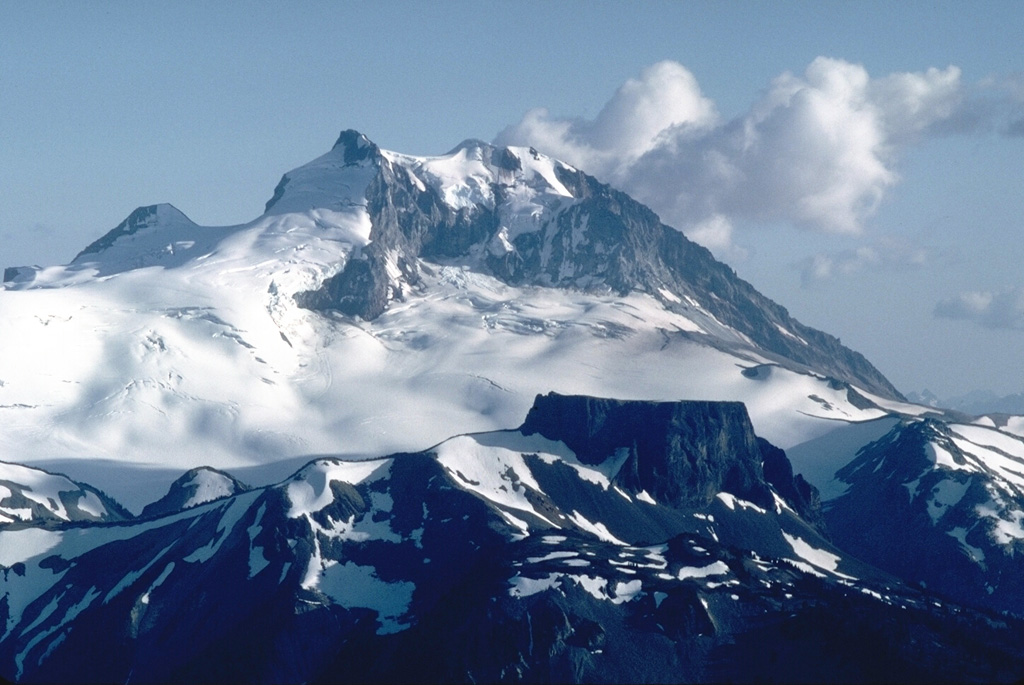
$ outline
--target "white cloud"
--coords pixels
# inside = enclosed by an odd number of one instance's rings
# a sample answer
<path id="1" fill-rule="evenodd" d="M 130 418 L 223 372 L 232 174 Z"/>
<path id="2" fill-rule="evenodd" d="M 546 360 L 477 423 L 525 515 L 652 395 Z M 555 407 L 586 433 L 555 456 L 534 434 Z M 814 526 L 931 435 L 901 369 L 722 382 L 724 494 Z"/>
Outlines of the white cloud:
<path id="1" fill-rule="evenodd" d="M 962 116 L 965 100 L 960 71 L 955 67 L 871 78 L 863 66 L 824 57 L 814 60 L 801 76 L 785 73 L 775 79 L 744 116 L 722 122 L 713 103 L 702 95 L 696 79 L 685 67 L 673 62 L 659 62 L 622 86 L 594 120 L 552 118 L 546 110 L 532 110 L 496 137 L 499 144 L 531 145 L 621 188 L 652 207 L 667 222 L 719 252 L 728 247 L 731 228 L 737 221 L 786 222 L 811 230 L 848 235 L 860 234 L 864 224 L 899 177 L 894 169 L 898 148 Z"/>
<path id="2" fill-rule="evenodd" d="M 691 239 L 713 249 L 724 249 L 731 245 L 733 228 L 731 222 L 725 217 L 721 215 L 715 215 L 692 227 L 690 231 Z"/>
<path id="3" fill-rule="evenodd" d="M 748 250 L 735 244 L 732 239 L 734 226 L 726 216 L 719 214 L 715 214 L 702 221 L 687 228 L 686 233 L 690 240 L 706 247 L 721 259 L 736 262 L 745 260 L 749 254 Z"/>
<path id="4" fill-rule="evenodd" d="M 962 292 L 958 296 L 938 302 L 933 313 L 938 317 L 971 321 L 986 328 L 1024 330 L 1024 288 L 1013 288 L 996 292 L 984 291 Z"/>
<path id="5" fill-rule="evenodd" d="M 634 163 L 639 157 L 663 143 L 660 138 L 665 132 L 673 129 L 698 131 L 710 128 L 718 122 L 718 115 L 713 102 L 703 96 L 693 74 L 682 65 L 671 61 L 662 61 L 646 68 L 637 79 L 630 79 L 620 87 L 594 120 L 553 118 L 544 108 L 529 110 L 519 123 L 509 127 L 497 136 L 497 143 L 529 145 L 595 174 L 614 177 Z"/>
<path id="6" fill-rule="evenodd" d="M 952 120 L 964 111 L 966 99 L 965 90 L 960 80 L 961 72 L 959 68 L 951 66 L 943 70 L 932 68 L 923 73 L 897 73 L 873 81 L 869 88 L 870 100 L 875 103 L 890 141 L 904 141 L 935 126 Z"/>
<path id="7" fill-rule="evenodd" d="M 794 264 L 801 271 L 801 281 L 804 288 L 817 282 L 864 271 L 889 271 L 920 267 L 927 263 L 932 253 L 929 249 L 900 240 L 889 238 L 883 238 L 873 243 L 830 254 L 818 254 L 804 259 Z"/>

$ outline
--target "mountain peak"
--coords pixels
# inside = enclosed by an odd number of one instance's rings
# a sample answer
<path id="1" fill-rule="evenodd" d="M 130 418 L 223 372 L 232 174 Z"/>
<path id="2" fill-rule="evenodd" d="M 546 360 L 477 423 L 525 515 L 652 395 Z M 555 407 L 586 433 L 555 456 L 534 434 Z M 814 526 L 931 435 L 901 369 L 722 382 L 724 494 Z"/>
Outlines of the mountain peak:
<path id="1" fill-rule="evenodd" d="M 367 136 L 353 129 L 347 129 L 341 132 L 337 140 L 332 148 L 332 152 L 342 151 L 345 165 L 354 164 L 372 158 L 379 154 L 380 150 Z"/>
<path id="2" fill-rule="evenodd" d="M 348 206 L 365 204 L 364 190 L 375 172 L 381 157 L 381 149 L 361 133 L 352 129 L 342 131 L 331 150 L 311 162 L 285 173 L 275 188 L 272 197 L 266 204 L 264 214 L 300 213 L 316 209 L 338 210 Z"/>
<path id="3" fill-rule="evenodd" d="M 515 149 L 507 147 L 499 147 L 475 138 L 469 138 L 460 143 L 445 155 L 445 157 L 453 157 L 463 155 L 466 159 L 480 162 L 490 168 L 490 172 L 499 177 L 507 176 L 501 172 L 521 172 L 523 168 L 523 162 L 520 156 L 522 149 Z M 531 153 L 535 160 L 541 159 L 539 153 L 530 148 Z M 504 177 L 505 181 L 510 180 Z"/>
<path id="4" fill-rule="evenodd" d="M 146 506 L 142 513 L 142 517 L 165 515 L 238 494 L 246 491 L 250 488 L 229 474 L 211 467 L 198 467 L 190 470 L 173 483 L 165 496 L 156 502 Z"/>
<path id="5" fill-rule="evenodd" d="M 319 288 L 300 295 L 303 306 L 373 320 L 420 285 L 420 262 L 450 263 L 454 259 L 510 285 L 569 289 L 597 294 L 644 292 L 659 300 L 665 308 L 699 320 L 702 332 L 740 349 L 754 347 L 809 369 L 817 369 L 887 397 L 901 397 L 894 387 L 862 357 L 843 347 L 837 339 L 796 322 L 784 308 L 766 298 L 701 247 L 661 221 L 653 211 L 626 195 L 575 169 L 527 148 L 496 147 L 476 139 L 466 139 L 445 156 L 426 158 L 381 152 L 359 132 L 344 131 L 332 152 L 285 175 L 268 207 L 278 212 L 365 205 L 370 223 L 369 243 Z"/>
<path id="6" fill-rule="evenodd" d="M 456 154 L 461 151 L 472 151 L 488 149 L 494 149 L 494 146 L 482 140 L 475 138 L 467 138 L 461 142 L 449 151 L 445 156 L 450 156 Z"/>
<path id="7" fill-rule="evenodd" d="M 71 479 L 63 475 L 21 465 L 0 461 L 0 526 L 13 523 L 49 524 L 72 521 L 117 521 L 130 518 L 130 513 L 101 491 L 91 486 Z"/>
<path id="8" fill-rule="evenodd" d="M 82 261 L 85 256 L 99 253 L 110 247 L 121 238 L 133 235 L 145 229 L 172 223 L 193 223 L 186 215 L 169 203 L 160 203 L 153 205 L 138 207 L 124 220 L 116 227 L 100 238 L 89 245 L 76 256 L 72 263 Z"/>

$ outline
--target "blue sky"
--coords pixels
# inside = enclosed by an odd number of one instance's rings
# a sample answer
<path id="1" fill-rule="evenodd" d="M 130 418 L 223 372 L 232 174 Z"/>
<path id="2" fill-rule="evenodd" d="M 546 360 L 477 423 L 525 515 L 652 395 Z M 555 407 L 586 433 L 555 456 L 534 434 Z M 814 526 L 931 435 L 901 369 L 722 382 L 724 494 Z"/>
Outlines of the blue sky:
<path id="1" fill-rule="evenodd" d="M 706 243 L 737 272 L 804 322 L 832 333 L 867 356 L 904 392 L 928 388 L 947 396 L 984 388 L 1001 394 L 1024 391 L 1024 336 L 1024 124 L 1024 10 L 1018 2 L 560 2 L 339 3 L 335 2 L 0 2 L 0 265 L 63 263 L 139 206 L 169 201 L 202 225 L 240 224 L 258 216 L 281 174 L 327 151 L 342 128 L 357 128 L 384 148 L 415 154 L 442 154 L 467 137 L 536 144 L 650 202 L 665 220 Z M 753 156 L 738 136 L 746 129 L 759 146 Z"/>

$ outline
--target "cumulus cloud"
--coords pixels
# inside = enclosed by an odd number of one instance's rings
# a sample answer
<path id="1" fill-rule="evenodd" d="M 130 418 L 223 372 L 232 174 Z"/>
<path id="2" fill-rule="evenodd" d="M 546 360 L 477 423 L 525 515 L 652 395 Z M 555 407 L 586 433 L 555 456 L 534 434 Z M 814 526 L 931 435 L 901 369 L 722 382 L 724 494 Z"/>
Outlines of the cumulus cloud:
<path id="1" fill-rule="evenodd" d="M 803 259 L 795 264 L 801 274 L 802 287 L 808 287 L 815 283 L 837 277 L 865 271 L 879 272 L 921 267 L 929 261 L 932 250 L 897 239 L 884 238 L 873 243 L 830 254 L 819 254 Z"/>
<path id="2" fill-rule="evenodd" d="M 727 251 L 733 249 L 732 242 L 733 227 L 728 218 L 716 213 L 703 221 L 690 227 L 688 233 L 691 239 L 713 250 L 720 251 Z"/>
<path id="3" fill-rule="evenodd" d="M 618 172 L 623 172 L 641 156 L 661 144 L 661 134 L 671 130 L 706 130 L 718 123 L 718 115 L 713 102 L 703 96 L 693 74 L 679 63 L 665 60 L 646 68 L 637 79 L 630 79 L 620 87 L 593 121 L 552 117 L 545 108 L 529 110 L 520 122 L 499 134 L 496 141 L 502 144 L 529 145 L 593 173 L 616 176 Z"/>
<path id="4" fill-rule="evenodd" d="M 952 130 L 971 129 L 978 124 L 977 118 L 971 107 L 967 106 L 966 90 L 961 81 L 959 68 L 951 66 L 943 70 L 932 68 L 922 73 L 898 73 L 874 80 L 869 84 L 868 91 L 869 98 L 876 107 L 890 143 L 905 142 L 922 133 Z"/>
<path id="5" fill-rule="evenodd" d="M 1001 329 L 1024 330 L 1024 288 L 1013 288 L 995 292 L 985 291 L 975 291 L 961 293 L 955 297 L 941 301 L 935 306 L 934 315 L 938 317 L 971 321 L 989 329 Z"/>
<path id="6" fill-rule="evenodd" d="M 696 79 L 685 67 L 672 61 L 655 64 L 620 88 L 593 121 L 553 117 L 544 109 L 532 110 L 496 137 L 498 144 L 531 145 L 620 187 L 651 206 L 666 221 L 713 248 L 727 248 L 736 221 L 788 222 L 810 230 L 858 236 L 888 190 L 898 181 L 895 164 L 900 148 L 924 136 L 970 124 L 966 93 L 957 67 L 871 78 L 863 66 L 823 57 L 814 60 L 801 75 L 785 73 L 776 78 L 743 116 L 724 121 L 701 91 Z"/>

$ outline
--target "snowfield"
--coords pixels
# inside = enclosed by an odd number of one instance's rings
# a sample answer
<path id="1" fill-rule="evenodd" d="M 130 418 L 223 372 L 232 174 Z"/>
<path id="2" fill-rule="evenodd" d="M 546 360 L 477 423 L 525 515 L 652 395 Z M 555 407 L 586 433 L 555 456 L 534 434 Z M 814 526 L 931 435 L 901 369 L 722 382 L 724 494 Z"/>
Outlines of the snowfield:
<path id="1" fill-rule="evenodd" d="M 245 251 L 233 257 L 221 252 L 199 262 L 169 269 L 154 267 L 68 287 L 9 289 L 0 293 L 0 410 L 6 429 L 0 436 L 0 459 L 60 467 L 67 474 L 94 483 L 133 509 L 159 496 L 173 478 L 146 493 L 96 468 L 77 469 L 77 460 L 107 460 L 119 465 L 160 467 L 174 474 L 203 465 L 229 470 L 307 455 L 373 456 L 430 446 L 453 434 L 510 428 L 520 424 L 536 393 L 551 391 L 639 399 L 739 400 L 746 403 L 758 433 L 783 447 L 802 442 L 833 427 L 829 420 L 869 420 L 883 412 L 855 408 L 823 379 L 770 366 L 764 377 L 751 378 L 742 371 L 767 360 L 741 359 L 694 342 L 677 332 L 694 326 L 644 294 L 599 298 L 569 291 L 513 288 L 465 269 L 440 268 L 426 287 L 372 322 L 328 317 L 297 307 L 289 294 L 313 288 L 329 271 L 329 262 L 296 261 L 282 272 Z M 344 243 L 316 246 L 318 254 L 336 248 L 334 259 L 345 259 Z M 232 236 L 250 248 L 259 240 L 242 240 L 261 225 Z"/>

